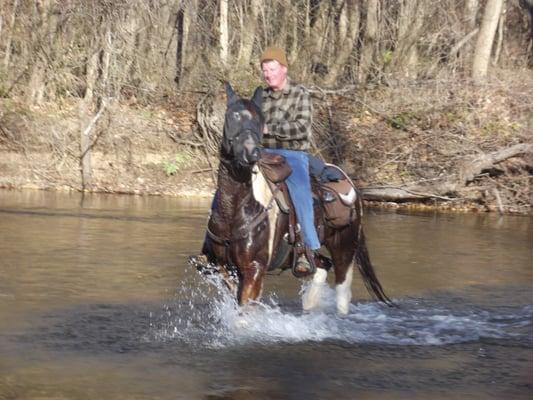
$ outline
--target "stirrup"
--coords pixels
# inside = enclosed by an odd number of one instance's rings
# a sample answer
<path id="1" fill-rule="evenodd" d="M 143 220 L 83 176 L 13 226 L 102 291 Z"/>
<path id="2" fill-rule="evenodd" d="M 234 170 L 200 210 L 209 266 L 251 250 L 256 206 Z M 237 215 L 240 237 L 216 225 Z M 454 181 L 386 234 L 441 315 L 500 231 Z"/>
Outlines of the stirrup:
<path id="1" fill-rule="evenodd" d="M 299 256 L 297 260 L 293 261 L 292 270 L 293 275 L 298 278 L 301 278 L 312 275 L 316 272 L 317 267 L 315 261 L 314 252 L 306 248 L 304 253 Z M 303 266 L 303 268 L 299 269 L 298 266 Z"/>

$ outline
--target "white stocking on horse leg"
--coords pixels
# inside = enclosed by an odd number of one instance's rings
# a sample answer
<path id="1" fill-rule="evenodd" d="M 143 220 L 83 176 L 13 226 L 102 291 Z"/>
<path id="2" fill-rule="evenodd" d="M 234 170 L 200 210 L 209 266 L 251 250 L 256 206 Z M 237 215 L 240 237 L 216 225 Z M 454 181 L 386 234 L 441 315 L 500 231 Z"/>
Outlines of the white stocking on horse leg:
<path id="1" fill-rule="evenodd" d="M 337 311 L 339 314 L 346 315 L 348 312 L 352 297 L 351 287 L 353 275 L 353 262 L 348 268 L 345 278 L 344 282 L 336 285 L 336 297 Z"/>
<path id="2" fill-rule="evenodd" d="M 326 280 L 327 276 L 327 271 L 322 268 L 317 268 L 312 281 L 309 287 L 307 288 L 302 297 L 303 309 L 307 311 L 311 310 L 317 307 L 319 302 L 322 289 L 325 285 Z"/>

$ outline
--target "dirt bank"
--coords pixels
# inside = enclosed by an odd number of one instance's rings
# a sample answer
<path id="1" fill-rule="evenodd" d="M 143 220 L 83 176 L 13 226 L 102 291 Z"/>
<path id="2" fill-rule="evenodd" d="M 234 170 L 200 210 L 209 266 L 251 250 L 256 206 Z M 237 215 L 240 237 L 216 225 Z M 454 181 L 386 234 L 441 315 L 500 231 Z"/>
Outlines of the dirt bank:
<path id="1" fill-rule="evenodd" d="M 189 146 L 176 144 L 176 138 L 186 139 L 194 128 L 194 111 L 183 106 L 172 109 L 172 105 L 152 107 L 123 104 L 115 104 L 110 108 L 106 117 L 99 123 L 96 142 L 91 151 L 92 176 L 86 190 L 96 192 L 185 196 L 209 196 L 213 188 L 212 175 L 204 153 Z M 23 188 L 81 190 L 80 162 L 80 127 L 76 104 L 49 104 L 39 108 L 29 109 L 14 101 L 1 99 L 0 172 L 0 188 Z"/>
<path id="2" fill-rule="evenodd" d="M 314 88 L 316 153 L 342 166 L 364 190 L 366 198 L 374 205 L 485 211 L 527 214 L 531 212 L 532 194 L 533 144 L 533 77 L 525 75 L 473 90 L 459 82 L 453 84 L 434 81 L 410 86 L 382 87 L 361 91 L 351 87 L 329 94 Z M 139 104 L 133 99 L 110 105 L 95 127 L 91 152 L 91 176 L 85 190 L 98 192 L 182 196 L 212 196 L 216 155 L 207 151 L 209 142 L 220 133 L 220 114 L 225 105 L 221 92 L 214 96 L 197 93 L 185 95 L 156 104 Z M 31 108 L 14 99 L 0 99 L 0 187 L 78 190 L 82 187 L 80 169 L 80 121 L 77 103 L 73 101 Z M 197 106 L 204 103 L 202 118 L 208 117 L 212 124 L 207 131 L 198 126 Z"/>

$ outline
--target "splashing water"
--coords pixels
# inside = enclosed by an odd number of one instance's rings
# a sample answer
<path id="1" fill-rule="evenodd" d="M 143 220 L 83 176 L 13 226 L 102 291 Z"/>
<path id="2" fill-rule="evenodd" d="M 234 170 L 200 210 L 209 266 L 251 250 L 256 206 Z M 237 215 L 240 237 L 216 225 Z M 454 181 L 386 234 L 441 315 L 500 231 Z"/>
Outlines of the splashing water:
<path id="1" fill-rule="evenodd" d="M 399 306 L 392 308 L 373 302 L 352 303 L 347 316 L 340 317 L 335 311 L 335 290 L 325 286 L 321 298 L 321 308 L 314 312 L 302 313 L 301 304 L 281 307 L 273 294 L 261 301 L 243 308 L 239 307 L 235 299 L 217 276 L 210 276 L 204 280 L 197 279 L 193 282 L 184 282 L 177 291 L 175 304 L 165 306 L 165 311 L 158 315 L 151 315 L 151 338 L 160 341 L 182 341 L 191 346 L 219 348 L 254 343 L 286 342 L 284 343 L 335 341 L 354 343 L 401 345 L 442 345 L 469 342 L 485 339 L 515 339 L 525 341 L 533 346 L 533 305 L 507 309 L 505 314 L 473 307 L 469 308 L 462 303 L 460 307 L 444 306 L 433 299 L 404 299 L 395 303 Z M 301 293 L 306 289 L 305 283 Z"/>

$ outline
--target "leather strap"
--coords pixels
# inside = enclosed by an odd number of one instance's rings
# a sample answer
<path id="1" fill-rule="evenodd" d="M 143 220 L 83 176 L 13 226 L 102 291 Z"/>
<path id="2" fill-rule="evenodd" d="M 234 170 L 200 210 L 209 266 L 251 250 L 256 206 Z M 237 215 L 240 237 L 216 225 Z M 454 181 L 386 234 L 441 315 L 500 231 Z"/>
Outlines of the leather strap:
<path id="1" fill-rule="evenodd" d="M 235 231 L 233 231 L 230 238 L 221 237 L 217 235 L 209 229 L 209 223 L 207 224 L 206 231 L 207 235 L 216 243 L 225 247 L 226 255 L 226 259 L 231 262 L 229 255 L 229 247 L 232 241 L 239 240 L 243 238 L 261 223 L 268 217 L 268 213 L 271 209 L 273 205 L 274 195 L 270 201 L 266 208 L 264 208 L 258 216 L 254 218 L 252 223 Z"/>

